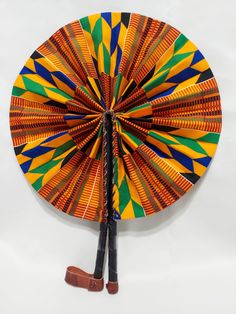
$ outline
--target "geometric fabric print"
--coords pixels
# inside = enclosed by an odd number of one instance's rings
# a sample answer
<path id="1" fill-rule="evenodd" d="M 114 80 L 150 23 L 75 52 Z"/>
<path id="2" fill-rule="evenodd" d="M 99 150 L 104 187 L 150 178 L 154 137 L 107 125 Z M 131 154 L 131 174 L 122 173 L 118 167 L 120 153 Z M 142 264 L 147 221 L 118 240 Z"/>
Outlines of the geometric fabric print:
<path id="1" fill-rule="evenodd" d="M 124 165 L 123 161 L 121 157 L 117 157 L 115 159 L 114 174 L 115 172 L 114 179 L 114 187 L 113 185 L 114 193 L 114 207 L 117 211 L 117 215 L 122 219 L 129 218 L 141 217 L 145 216 L 145 212 L 143 209 L 139 195 L 136 189 L 134 184 L 125 171 Z"/>
<path id="2" fill-rule="evenodd" d="M 114 116 L 112 133 L 113 145 L 113 203 L 116 221 L 148 216 L 164 209 L 172 204 L 189 191 L 205 172 L 215 153 L 221 132 L 221 112 L 220 97 L 216 80 L 204 56 L 194 44 L 175 28 L 163 22 L 136 13 L 106 12 L 84 17 L 62 27 L 32 53 L 17 77 L 13 86 L 10 113 L 10 123 L 13 145 L 18 162 L 26 178 L 37 192 L 46 200 L 58 209 L 72 216 L 93 221 L 107 221 L 107 213 L 104 206 L 105 184 L 104 158 L 105 154 L 103 117 L 105 112 L 112 111 Z"/>

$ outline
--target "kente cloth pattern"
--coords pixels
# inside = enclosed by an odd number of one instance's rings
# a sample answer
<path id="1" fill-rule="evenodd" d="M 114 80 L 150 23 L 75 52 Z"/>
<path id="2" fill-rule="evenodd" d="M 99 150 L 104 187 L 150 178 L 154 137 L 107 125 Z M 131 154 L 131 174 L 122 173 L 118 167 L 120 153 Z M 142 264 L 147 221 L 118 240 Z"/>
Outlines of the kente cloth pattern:
<path id="1" fill-rule="evenodd" d="M 36 191 L 46 200 L 63 212 L 86 220 L 106 221 L 107 215 L 104 205 L 104 157 L 103 116 L 108 110 L 114 114 L 113 137 L 113 161 L 114 167 L 113 186 L 114 220 L 142 217 L 161 211 L 176 201 L 188 191 L 204 173 L 215 152 L 221 129 L 221 113 L 220 98 L 216 81 L 206 60 L 196 46 L 175 28 L 159 20 L 133 13 L 106 12 L 85 17 L 68 24 L 57 31 L 32 54 L 23 67 L 14 84 L 12 95 L 10 113 L 10 124 L 13 143 L 18 162 L 27 179 Z"/>

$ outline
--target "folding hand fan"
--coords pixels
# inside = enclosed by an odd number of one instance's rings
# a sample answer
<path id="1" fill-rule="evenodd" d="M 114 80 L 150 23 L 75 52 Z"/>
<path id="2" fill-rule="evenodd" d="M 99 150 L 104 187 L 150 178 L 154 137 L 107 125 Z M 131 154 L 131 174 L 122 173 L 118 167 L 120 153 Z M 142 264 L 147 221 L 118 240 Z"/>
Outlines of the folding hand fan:
<path id="1" fill-rule="evenodd" d="M 60 210 L 75 217 L 100 222 L 100 232 L 95 271 L 92 275 L 74 266 L 67 267 L 65 280 L 70 284 L 93 291 L 100 291 L 103 287 L 103 264 L 107 236 L 109 243 L 109 280 L 107 287 L 109 294 L 118 292 L 116 253 L 116 221 L 147 216 L 160 211 L 172 204 L 188 191 L 204 173 L 215 152 L 221 129 L 221 115 L 220 98 L 216 81 L 207 62 L 197 47 L 175 28 L 163 22 L 137 14 L 120 12 L 95 14 L 75 21 L 61 28 L 36 50 L 27 61 L 14 83 L 10 112 L 10 121 L 13 143 L 18 161 L 27 179 L 38 193 L 46 200 Z"/>

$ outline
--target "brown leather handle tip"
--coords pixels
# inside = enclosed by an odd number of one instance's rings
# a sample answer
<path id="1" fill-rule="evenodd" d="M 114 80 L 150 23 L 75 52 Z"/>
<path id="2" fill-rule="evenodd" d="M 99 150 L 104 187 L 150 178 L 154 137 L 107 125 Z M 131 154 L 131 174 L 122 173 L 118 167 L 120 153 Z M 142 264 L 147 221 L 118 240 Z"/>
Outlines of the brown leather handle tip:
<path id="1" fill-rule="evenodd" d="M 109 294 L 115 294 L 117 293 L 119 289 L 118 282 L 113 282 L 109 281 L 106 285 L 106 287 L 108 291 Z"/>
<path id="2" fill-rule="evenodd" d="M 94 278 L 93 274 L 88 273 L 79 268 L 78 268 L 74 266 L 69 266 L 67 269 L 65 277 L 65 281 L 69 284 L 78 287 L 87 289 L 90 291 L 99 291 L 103 290 L 104 285 L 104 281 L 103 277 L 99 279 L 95 278 Z"/>

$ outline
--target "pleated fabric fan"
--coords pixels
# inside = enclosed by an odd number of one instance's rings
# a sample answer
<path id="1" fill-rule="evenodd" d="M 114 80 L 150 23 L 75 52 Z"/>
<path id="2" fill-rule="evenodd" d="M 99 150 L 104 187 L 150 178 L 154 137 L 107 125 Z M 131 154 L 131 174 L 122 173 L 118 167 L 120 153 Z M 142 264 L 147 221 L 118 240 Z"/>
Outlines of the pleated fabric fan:
<path id="1" fill-rule="evenodd" d="M 74 266 L 68 266 L 65 279 L 68 283 L 94 291 L 100 291 L 103 287 L 103 267 L 106 239 L 109 233 L 109 281 L 107 285 L 108 292 L 115 294 L 118 290 L 116 255 L 116 221 L 147 216 L 159 212 L 175 202 L 188 191 L 204 173 L 215 152 L 221 129 L 221 113 L 220 98 L 216 81 L 206 60 L 196 46 L 175 28 L 161 21 L 133 13 L 108 12 L 88 16 L 64 26 L 55 33 L 32 54 L 23 67 L 14 84 L 11 101 L 10 120 L 12 139 L 18 162 L 27 179 L 39 195 L 63 212 L 79 218 L 100 222 L 100 234 L 95 270 L 92 275 Z"/>

